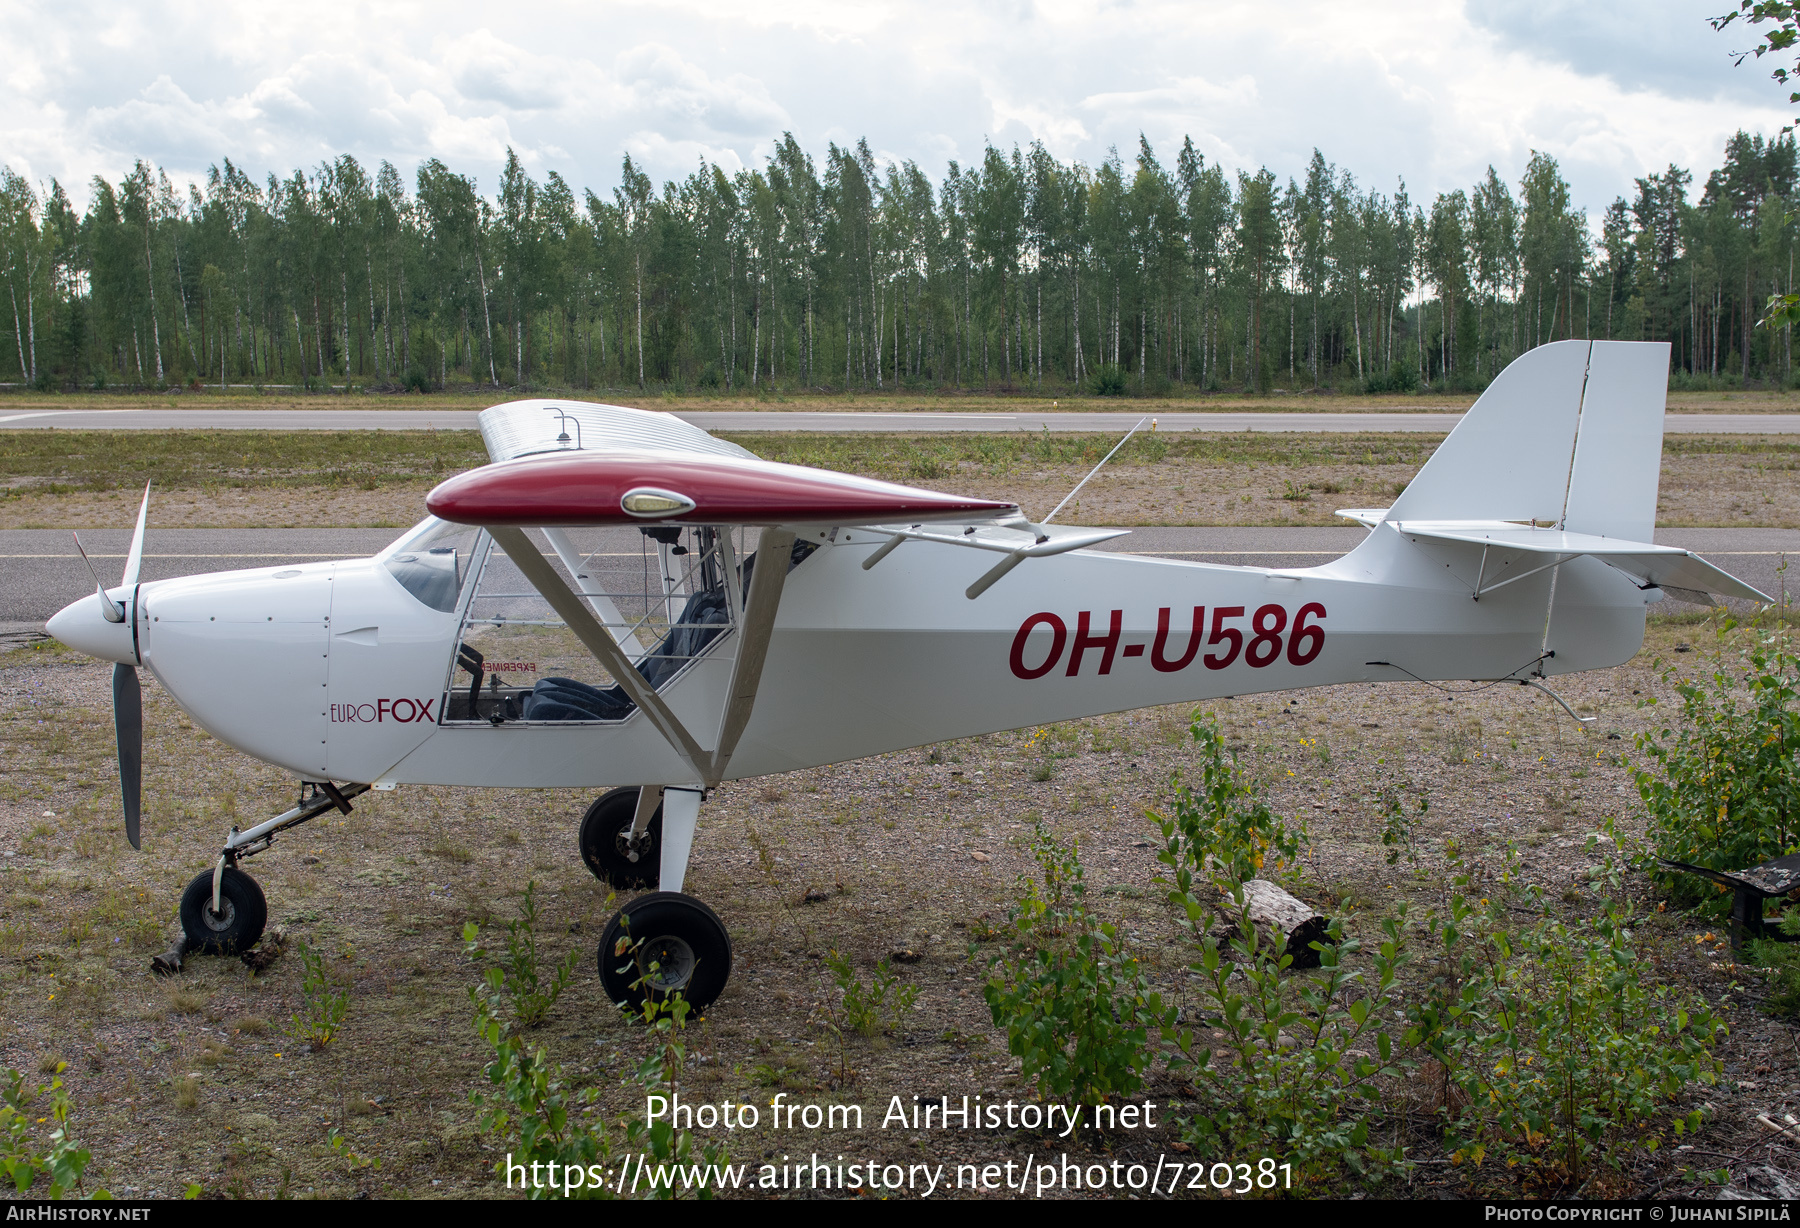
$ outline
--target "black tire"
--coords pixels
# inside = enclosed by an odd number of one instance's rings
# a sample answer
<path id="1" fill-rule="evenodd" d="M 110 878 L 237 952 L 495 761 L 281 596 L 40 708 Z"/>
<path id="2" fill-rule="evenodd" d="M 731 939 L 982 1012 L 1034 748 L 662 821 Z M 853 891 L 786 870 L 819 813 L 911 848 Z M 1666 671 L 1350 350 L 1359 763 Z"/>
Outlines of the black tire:
<path id="1" fill-rule="evenodd" d="M 659 804 L 648 826 L 649 845 L 634 863 L 621 844 L 621 839 L 629 829 L 635 814 L 639 788 L 627 787 L 612 790 L 601 796 L 586 811 L 579 828 L 579 844 L 584 863 L 599 880 L 618 890 L 633 890 L 656 886 L 659 878 L 662 837 L 662 808 Z"/>
<path id="2" fill-rule="evenodd" d="M 267 921 L 267 904 L 263 893 L 256 881 L 236 868 L 228 867 L 223 872 L 220 884 L 220 911 L 216 915 L 212 910 L 213 870 L 204 871 L 193 879 L 183 893 L 180 904 L 180 920 L 190 951 L 208 954 L 231 955 L 249 950 L 262 937 Z"/>
<path id="3" fill-rule="evenodd" d="M 695 1009 L 704 1010 L 719 998 L 729 978 L 733 956 L 728 930 L 713 910 L 698 899 L 674 892 L 654 892 L 637 899 L 617 913 L 607 927 L 598 950 L 598 967 L 603 986 L 611 1001 L 638 1008 L 652 992 L 661 998 L 678 990 Z M 622 939 L 633 943 L 642 938 L 641 960 L 619 950 Z M 656 983 L 644 985 L 639 963 L 647 970 L 653 962 L 659 967 L 648 975 Z"/>

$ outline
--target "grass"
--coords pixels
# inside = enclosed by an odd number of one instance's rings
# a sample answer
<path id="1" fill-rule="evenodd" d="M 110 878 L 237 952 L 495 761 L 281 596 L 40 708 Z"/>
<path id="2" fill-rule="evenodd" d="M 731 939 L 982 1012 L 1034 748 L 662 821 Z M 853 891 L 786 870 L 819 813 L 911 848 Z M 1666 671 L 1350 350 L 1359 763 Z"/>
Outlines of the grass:
<path id="1" fill-rule="evenodd" d="M 473 431 L 355 431 L 333 432 L 221 431 L 57 431 L 9 431 L 0 452 L 0 495 L 136 490 L 149 479 L 157 490 L 376 489 L 435 481 L 487 462 L 479 436 Z M 1096 464 L 1118 441 L 1117 434 L 1019 432 L 988 434 L 852 434 L 785 432 L 720 433 L 767 459 L 903 481 L 933 480 L 957 474 L 1004 476 L 1049 466 Z M 1119 470 L 1181 465 L 1293 468 L 1325 465 L 1418 467 L 1432 454 L 1442 437 L 1434 434 L 1246 434 L 1139 434 L 1109 464 Z M 1669 435 L 1664 441 L 1664 457 L 1707 456 L 1758 458 L 1762 466 L 1783 472 L 1800 466 L 1800 438 Z M 1307 496 L 1290 483 L 1284 492 L 1290 498 Z"/>
<path id="2" fill-rule="evenodd" d="M 1135 412 L 1243 410 L 1285 412 L 1436 411 L 1464 409 L 1475 400 L 1473 394 L 1432 391 L 1409 394 L 1277 390 L 1265 395 L 1234 390 L 1163 395 L 1100 397 L 1079 389 L 1002 387 L 996 382 L 992 388 L 913 388 L 845 391 L 785 388 L 778 391 L 581 388 L 496 389 L 471 384 L 428 394 L 378 392 L 362 389 L 309 392 L 271 387 L 259 392 L 252 388 L 155 391 L 143 389 L 41 393 L 31 390 L 0 391 L 0 404 L 10 411 L 222 408 L 295 411 L 343 409 L 476 411 L 513 399 L 554 398 L 607 403 L 656 410 L 768 411 L 772 410 L 1016 412 L 1020 409 L 1131 413 Z M 1745 398 L 1731 407 L 1738 412 L 1755 407 L 1760 395 L 1781 406 L 1782 394 L 1725 394 Z M 1720 400 L 1717 393 L 1688 396 Z"/>
<path id="3" fill-rule="evenodd" d="M 365 489 L 431 482 L 487 462 L 479 435 L 472 431 L 202 432 L 19 431 L 7 433 L 0 454 L 0 485 L 8 494 L 93 492 L 139 488 L 149 479 L 157 490 Z M 998 476 L 1043 465 L 1096 464 L 1119 440 L 1112 434 L 1034 434 L 1023 432 L 991 435 L 819 434 L 783 432 L 722 434 L 767 459 L 900 480 L 920 480 L 971 471 Z M 1121 469 L 1175 462 L 1288 466 L 1298 464 L 1419 465 L 1442 438 L 1435 435 L 1362 434 L 1322 436 L 1247 434 L 1239 435 L 1139 435 L 1110 462 Z"/>
<path id="4" fill-rule="evenodd" d="M 128 525 L 146 477 L 157 483 L 151 524 L 164 528 L 348 526 L 405 526 L 420 518 L 424 494 L 441 479 L 485 462 L 476 432 L 104 432 L 56 431 L 0 434 L 0 528 Z M 1095 525 L 1341 525 L 1336 507 L 1387 505 L 1441 442 L 1432 434 L 1138 434 L 1064 512 L 1065 522 Z M 1034 433 L 1020 430 L 990 434 L 741 432 L 727 435 L 765 458 L 1020 503 L 1028 515 L 1048 512 L 1118 441 L 1117 433 Z M 1665 442 L 1658 522 L 1662 526 L 1800 527 L 1800 438 L 1671 436 Z"/>
<path id="5" fill-rule="evenodd" d="M 17 431 L 8 433 L 0 453 L 0 484 L 10 494 L 92 492 L 141 487 L 147 479 L 160 491 L 191 489 L 346 488 L 375 489 L 385 486 L 435 480 L 487 462 L 480 438 L 476 432 L 385 432 Z"/>

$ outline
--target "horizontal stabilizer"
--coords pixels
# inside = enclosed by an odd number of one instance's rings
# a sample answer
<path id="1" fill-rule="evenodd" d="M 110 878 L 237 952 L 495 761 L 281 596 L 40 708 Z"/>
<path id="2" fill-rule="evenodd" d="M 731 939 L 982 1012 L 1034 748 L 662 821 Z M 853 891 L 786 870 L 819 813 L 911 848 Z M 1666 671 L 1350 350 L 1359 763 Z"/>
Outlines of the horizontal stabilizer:
<path id="1" fill-rule="evenodd" d="M 1521 525 L 1504 521 L 1397 521 L 1391 523 L 1404 537 L 1476 545 L 1497 558 L 1512 554 L 1573 558 L 1584 555 L 1594 557 L 1636 579 L 1641 587 L 1669 587 L 1770 604 L 1771 598 L 1683 548 Z M 1479 589 L 1476 595 L 1528 573 L 1503 578 L 1485 566 L 1482 574 L 1497 581 Z"/>

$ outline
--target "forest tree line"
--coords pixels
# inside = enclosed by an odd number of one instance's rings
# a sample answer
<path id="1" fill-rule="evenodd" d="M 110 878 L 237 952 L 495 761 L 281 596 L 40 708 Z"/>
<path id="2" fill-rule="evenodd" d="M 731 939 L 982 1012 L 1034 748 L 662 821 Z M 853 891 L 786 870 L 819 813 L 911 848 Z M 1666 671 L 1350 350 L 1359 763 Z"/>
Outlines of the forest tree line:
<path id="1" fill-rule="evenodd" d="M 1738 133 L 1695 196 L 1692 173 L 1674 166 L 1642 178 L 1592 226 L 1551 157 L 1534 153 L 1516 189 L 1490 168 L 1482 182 L 1423 202 L 1365 187 L 1316 151 L 1300 179 L 1227 171 L 1185 141 L 1170 169 L 1142 139 L 1134 159 L 1062 163 L 1042 148 L 987 149 L 979 165 L 952 164 L 935 184 L 913 161 L 879 167 L 865 141 L 815 160 L 788 133 L 764 166 L 731 174 L 712 164 L 658 188 L 628 155 L 611 197 L 577 192 L 555 171 L 535 180 L 510 149 L 493 198 L 434 158 L 409 183 L 386 161 L 373 173 L 349 156 L 259 183 L 228 159 L 184 192 L 144 160 L 115 184 L 97 176 L 81 213 L 58 182 L 37 186 L 0 166 L 0 380 L 49 388 L 228 384 L 437 388 L 462 382 L 518 389 L 1083 389 L 1109 393 L 1336 388 L 1345 390 L 1478 389 L 1524 349 L 1569 336 L 1670 341 L 1676 384 L 1793 383 L 1791 334 L 1753 327 L 1769 294 L 1794 292 L 1796 145 Z"/>

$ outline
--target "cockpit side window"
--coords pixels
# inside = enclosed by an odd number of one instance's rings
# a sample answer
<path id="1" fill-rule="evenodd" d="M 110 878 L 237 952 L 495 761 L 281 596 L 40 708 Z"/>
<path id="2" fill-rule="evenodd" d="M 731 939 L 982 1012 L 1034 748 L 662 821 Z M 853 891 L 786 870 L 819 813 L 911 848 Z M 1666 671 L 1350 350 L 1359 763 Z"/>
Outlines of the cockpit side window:
<path id="1" fill-rule="evenodd" d="M 461 593 L 471 574 L 481 536 L 480 528 L 432 520 L 386 556 L 384 566 L 412 596 L 431 609 L 452 614 L 457 610 Z"/>

